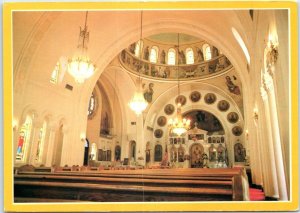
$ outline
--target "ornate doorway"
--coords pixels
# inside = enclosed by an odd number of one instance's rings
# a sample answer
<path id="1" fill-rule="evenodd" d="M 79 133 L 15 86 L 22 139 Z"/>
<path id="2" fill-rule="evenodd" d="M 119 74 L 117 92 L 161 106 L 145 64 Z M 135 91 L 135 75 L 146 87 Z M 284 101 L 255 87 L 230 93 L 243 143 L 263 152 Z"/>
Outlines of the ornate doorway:
<path id="1" fill-rule="evenodd" d="M 198 143 L 193 145 L 192 145 L 190 150 L 191 162 L 191 168 L 203 168 L 203 161 L 202 156 L 204 153 L 204 149 L 202 145 Z"/>

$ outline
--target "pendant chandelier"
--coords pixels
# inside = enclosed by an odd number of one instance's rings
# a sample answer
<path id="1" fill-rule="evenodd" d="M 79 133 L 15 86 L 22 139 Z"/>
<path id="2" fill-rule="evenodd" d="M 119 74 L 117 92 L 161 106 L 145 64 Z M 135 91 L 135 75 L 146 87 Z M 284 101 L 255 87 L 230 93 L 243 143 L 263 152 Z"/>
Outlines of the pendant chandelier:
<path id="1" fill-rule="evenodd" d="M 144 97 L 142 87 L 142 82 L 140 74 L 141 62 L 141 48 L 139 48 L 139 59 L 138 72 L 137 87 L 137 91 L 135 92 L 133 97 L 129 103 L 129 107 L 138 115 L 140 115 L 146 108 L 148 104 Z M 141 11 L 141 19 L 140 42 L 142 39 L 142 19 L 143 11 Z"/>
<path id="2" fill-rule="evenodd" d="M 87 43 L 89 39 L 89 33 L 87 27 L 87 20 L 88 12 L 86 12 L 85 23 L 83 30 L 80 26 L 79 42 L 78 43 L 78 52 L 72 57 L 73 58 L 68 60 L 68 71 L 70 75 L 74 78 L 76 82 L 81 83 L 82 83 L 87 79 L 92 76 L 95 71 L 96 68 L 87 55 Z"/>
<path id="3" fill-rule="evenodd" d="M 177 114 L 175 120 L 171 119 L 168 121 L 169 129 L 170 127 L 170 132 L 178 136 L 180 136 L 185 133 L 190 129 L 190 122 L 192 122 L 188 119 L 182 118 L 181 109 L 181 104 L 178 98 L 177 108 Z M 179 53 L 179 34 L 178 32 L 178 36 L 177 55 L 177 76 L 178 82 L 177 80 L 178 92 L 178 96 L 176 97 L 179 97 L 180 93 L 180 89 L 179 74 L 179 63 L 178 59 Z"/>

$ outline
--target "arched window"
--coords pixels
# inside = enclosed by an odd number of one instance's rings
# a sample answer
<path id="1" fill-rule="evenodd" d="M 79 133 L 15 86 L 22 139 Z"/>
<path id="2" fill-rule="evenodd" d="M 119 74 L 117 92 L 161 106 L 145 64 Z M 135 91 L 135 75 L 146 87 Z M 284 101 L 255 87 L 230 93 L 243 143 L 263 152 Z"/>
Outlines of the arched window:
<path id="1" fill-rule="evenodd" d="M 52 72 L 50 80 L 51 83 L 56 84 L 58 83 L 59 72 L 60 68 L 60 64 L 58 61 L 53 71 Z"/>
<path id="2" fill-rule="evenodd" d="M 250 63 L 250 55 L 246 46 L 242 38 L 235 28 L 232 27 L 232 32 L 235 38 L 239 44 L 243 51 L 245 55 L 246 59 L 249 65 Z"/>
<path id="3" fill-rule="evenodd" d="M 93 92 L 92 94 L 89 101 L 88 111 L 88 115 L 89 117 L 92 116 L 95 111 L 96 107 L 96 100 Z"/>
<path id="4" fill-rule="evenodd" d="M 171 48 L 170 48 L 168 52 L 168 63 L 167 61 L 168 65 L 175 65 L 176 57 L 176 53 L 175 49 Z"/>
<path id="5" fill-rule="evenodd" d="M 25 162 L 24 161 L 26 160 L 26 153 L 28 146 L 30 138 L 30 136 L 32 125 L 32 120 L 30 116 L 27 116 L 25 121 L 21 128 L 19 133 L 18 144 L 17 149 L 16 160 Z"/>
<path id="6" fill-rule="evenodd" d="M 46 132 L 46 130 L 47 124 L 45 120 L 41 129 L 40 127 L 38 142 L 37 147 L 35 158 L 35 159 L 37 162 L 41 162 L 42 160 L 43 151 L 45 138 Z"/>
<path id="7" fill-rule="evenodd" d="M 153 46 L 151 49 L 150 54 L 150 62 L 155 63 L 157 63 L 158 55 L 158 50 L 159 50 L 157 46 Z"/>
<path id="8" fill-rule="evenodd" d="M 187 48 L 186 51 L 186 64 L 194 64 L 194 53 L 192 48 Z"/>
<path id="9" fill-rule="evenodd" d="M 159 162 L 162 161 L 162 146 L 158 144 L 156 145 L 154 150 L 155 150 L 154 160 L 155 162 Z"/>
<path id="10" fill-rule="evenodd" d="M 209 45 L 208 44 L 204 44 L 203 47 L 204 56 L 204 60 L 206 60 L 206 61 L 211 59 L 212 58 L 211 49 Z"/>
<path id="11" fill-rule="evenodd" d="M 141 52 L 142 54 L 143 45 L 143 41 L 142 40 L 138 40 L 140 41 L 136 42 L 134 53 L 136 57 L 140 57 Z"/>

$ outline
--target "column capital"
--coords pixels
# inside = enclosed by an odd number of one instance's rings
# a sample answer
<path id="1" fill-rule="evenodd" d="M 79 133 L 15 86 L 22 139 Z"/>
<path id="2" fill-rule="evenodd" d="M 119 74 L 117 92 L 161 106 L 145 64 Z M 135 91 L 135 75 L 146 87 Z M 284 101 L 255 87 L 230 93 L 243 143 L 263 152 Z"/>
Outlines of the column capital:
<path id="1" fill-rule="evenodd" d="M 266 101 L 268 97 L 267 91 L 266 90 L 263 84 L 260 88 L 260 93 L 263 100 L 264 101 Z"/>
<path id="2" fill-rule="evenodd" d="M 273 78 L 269 71 L 267 71 L 265 70 L 263 75 L 264 81 L 264 82 L 266 89 L 270 91 L 271 89 L 273 92 L 274 87 L 273 80 Z"/>

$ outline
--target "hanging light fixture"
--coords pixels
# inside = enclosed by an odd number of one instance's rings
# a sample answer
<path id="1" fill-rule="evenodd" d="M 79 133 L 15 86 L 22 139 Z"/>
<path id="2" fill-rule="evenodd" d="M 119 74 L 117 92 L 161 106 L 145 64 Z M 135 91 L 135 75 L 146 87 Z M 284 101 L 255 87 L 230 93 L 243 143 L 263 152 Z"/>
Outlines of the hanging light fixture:
<path id="1" fill-rule="evenodd" d="M 170 119 L 168 122 L 169 127 L 172 134 L 173 133 L 177 135 L 177 136 L 181 136 L 182 134 L 186 133 L 189 128 L 190 130 L 190 122 L 192 122 L 188 119 L 182 118 L 181 109 L 181 104 L 179 100 L 178 99 L 177 108 L 177 114 L 175 119 Z M 180 90 L 179 73 L 179 63 L 178 59 L 179 53 L 179 34 L 178 32 L 178 36 L 177 55 L 177 74 L 178 82 L 177 80 L 178 92 L 178 96 L 177 96 L 178 98 L 180 94 Z"/>
<path id="2" fill-rule="evenodd" d="M 130 108 L 138 115 L 140 115 L 146 108 L 148 104 L 144 97 L 142 87 L 142 82 L 140 74 L 141 62 L 141 48 L 139 48 L 139 57 L 138 74 L 137 85 L 137 91 L 135 92 L 133 97 L 129 103 Z M 142 21 L 143 11 L 141 11 L 141 18 L 140 43 L 142 39 Z"/>
<path id="3" fill-rule="evenodd" d="M 78 51 L 73 57 L 73 58 L 68 60 L 68 71 L 70 75 L 74 78 L 76 82 L 81 83 L 83 83 L 85 79 L 87 79 L 92 76 L 95 71 L 96 68 L 87 55 L 87 43 L 89 39 L 89 33 L 87 27 L 87 20 L 88 12 L 86 12 L 85 23 L 83 30 L 80 26 L 79 42 L 78 43 Z"/>

